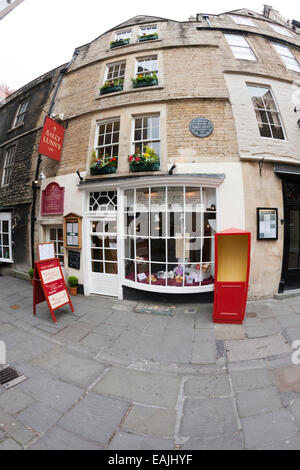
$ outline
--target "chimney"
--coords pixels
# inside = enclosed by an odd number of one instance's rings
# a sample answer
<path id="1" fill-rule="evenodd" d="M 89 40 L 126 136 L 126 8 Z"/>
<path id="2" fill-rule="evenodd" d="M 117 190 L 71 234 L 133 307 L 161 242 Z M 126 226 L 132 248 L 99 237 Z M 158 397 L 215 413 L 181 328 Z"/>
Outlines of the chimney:
<path id="1" fill-rule="evenodd" d="M 277 10 L 273 9 L 273 7 L 268 5 L 264 5 L 263 14 L 265 17 L 276 22 L 285 26 L 287 26 L 287 21 Z"/>

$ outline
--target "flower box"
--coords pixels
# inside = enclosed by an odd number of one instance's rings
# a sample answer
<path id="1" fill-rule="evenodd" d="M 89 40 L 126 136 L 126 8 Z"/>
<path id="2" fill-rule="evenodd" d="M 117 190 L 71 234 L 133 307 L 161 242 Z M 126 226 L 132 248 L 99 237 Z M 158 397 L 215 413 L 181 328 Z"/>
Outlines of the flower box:
<path id="1" fill-rule="evenodd" d="M 145 80 L 134 83 L 133 82 L 133 86 L 134 88 L 145 87 L 158 85 L 158 80 L 154 79 L 150 81 Z"/>
<path id="2" fill-rule="evenodd" d="M 136 172 L 153 171 L 158 171 L 160 166 L 159 163 L 155 163 L 153 164 L 129 164 L 130 173 L 131 172 Z"/>
<path id="3" fill-rule="evenodd" d="M 92 176 L 97 175 L 105 174 L 109 174 L 116 173 L 117 167 L 108 166 L 105 166 L 96 168 L 91 167 L 90 170 L 90 172 Z"/>
<path id="4" fill-rule="evenodd" d="M 129 44 L 130 40 L 129 38 L 127 39 L 116 41 L 114 41 L 110 43 L 110 48 L 114 48 L 125 45 Z"/>
<path id="5" fill-rule="evenodd" d="M 144 35 L 139 37 L 138 41 L 141 42 L 147 41 L 154 40 L 158 39 L 158 34 L 150 34 L 148 35 Z"/>
<path id="6" fill-rule="evenodd" d="M 118 85 L 120 86 L 115 86 L 107 87 L 100 89 L 100 95 L 102 95 L 112 93 L 123 90 L 123 85 Z"/>

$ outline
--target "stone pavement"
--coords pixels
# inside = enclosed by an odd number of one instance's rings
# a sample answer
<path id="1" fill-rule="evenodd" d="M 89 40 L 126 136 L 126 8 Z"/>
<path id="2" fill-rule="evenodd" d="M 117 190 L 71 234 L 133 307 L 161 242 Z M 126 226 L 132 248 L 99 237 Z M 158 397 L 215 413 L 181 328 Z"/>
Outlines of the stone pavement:
<path id="1" fill-rule="evenodd" d="M 66 307 L 56 311 L 58 325 L 54 325 L 46 303 L 38 305 L 36 318 L 32 313 L 32 288 L 29 282 L 7 277 L 0 277 L 0 340 L 5 342 L 7 350 L 6 362 L 28 377 L 26 381 L 8 390 L 0 386 L 0 449 L 109 449 L 113 450 L 226 449 L 300 449 L 300 366 L 291 364 L 292 342 L 300 338 L 300 296 L 284 300 L 270 300 L 248 303 L 244 325 L 212 324 L 212 304 L 162 305 L 120 300 L 100 296 L 72 297 L 75 313 Z"/>

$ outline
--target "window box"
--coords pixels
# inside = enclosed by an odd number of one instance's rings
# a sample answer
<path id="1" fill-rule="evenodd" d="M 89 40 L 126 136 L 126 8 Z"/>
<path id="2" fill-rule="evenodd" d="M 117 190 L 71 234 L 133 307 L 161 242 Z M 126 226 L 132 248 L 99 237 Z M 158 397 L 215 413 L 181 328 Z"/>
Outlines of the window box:
<path id="1" fill-rule="evenodd" d="M 110 44 L 110 48 L 114 48 L 129 44 L 130 40 L 129 38 L 126 39 L 114 41 L 113 40 Z"/>
<path id="2" fill-rule="evenodd" d="M 138 88 L 143 87 L 154 86 L 158 85 L 158 81 L 157 79 L 149 80 L 145 80 L 147 79 L 143 80 L 133 83 L 133 88 Z"/>
<path id="3" fill-rule="evenodd" d="M 138 39 L 138 41 L 141 42 L 147 41 L 154 40 L 158 39 L 158 34 L 156 33 L 152 34 L 151 34 L 140 36 Z"/>
<path id="4" fill-rule="evenodd" d="M 124 90 L 123 89 L 123 84 L 121 85 L 106 86 L 100 89 L 100 95 L 102 95 L 116 92 Z"/>
<path id="5" fill-rule="evenodd" d="M 90 168 L 90 172 L 92 176 L 97 175 L 105 174 L 109 174 L 116 173 L 117 167 L 104 166 L 102 167 L 92 167 Z"/>
<path id="6" fill-rule="evenodd" d="M 130 172 L 135 172 L 152 171 L 157 171 L 161 168 L 160 167 L 159 163 L 155 163 L 151 164 L 130 164 L 129 166 Z"/>

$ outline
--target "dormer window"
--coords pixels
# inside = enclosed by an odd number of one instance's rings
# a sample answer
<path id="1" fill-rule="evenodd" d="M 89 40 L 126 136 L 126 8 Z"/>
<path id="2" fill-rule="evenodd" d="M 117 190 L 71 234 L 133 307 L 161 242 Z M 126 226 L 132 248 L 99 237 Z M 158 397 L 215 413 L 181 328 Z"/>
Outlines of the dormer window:
<path id="1" fill-rule="evenodd" d="M 255 23 L 250 19 L 246 17 L 238 16 L 236 16 L 230 15 L 231 18 L 236 24 L 248 26 L 257 27 Z"/>
<path id="2" fill-rule="evenodd" d="M 121 46 L 129 44 L 131 38 L 131 34 L 132 34 L 131 30 L 128 30 L 124 31 L 116 32 L 114 40 L 110 42 L 110 47 L 112 48 Z"/>

